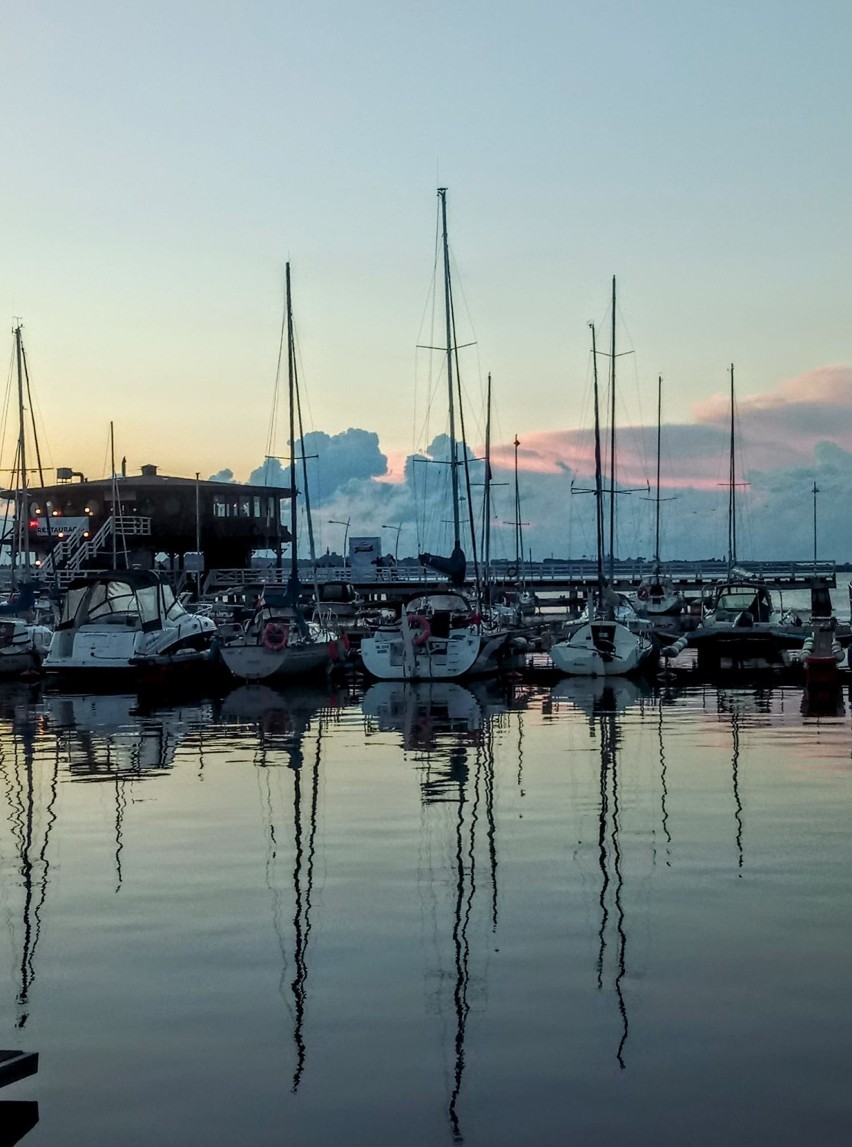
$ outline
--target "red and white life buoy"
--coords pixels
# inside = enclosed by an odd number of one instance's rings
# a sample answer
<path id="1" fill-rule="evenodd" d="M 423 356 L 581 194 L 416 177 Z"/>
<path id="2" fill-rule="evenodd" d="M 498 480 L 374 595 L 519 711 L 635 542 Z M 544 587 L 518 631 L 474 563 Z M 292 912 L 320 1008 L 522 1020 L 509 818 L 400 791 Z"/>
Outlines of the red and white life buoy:
<path id="1" fill-rule="evenodd" d="M 409 627 L 417 629 L 418 633 L 412 640 L 413 646 L 419 648 L 425 645 L 431 635 L 431 627 L 427 618 L 421 615 L 409 615 L 407 620 Z"/>
<path id="2" fill-rule="evenodd" d="M 263 633 L 263 643 L 264 647 L 271 651 L 277 652 L 283 650 L 287 646 L 289 639 L 289 625 L 281 622 L 271 621 L 266 624 Z"/>

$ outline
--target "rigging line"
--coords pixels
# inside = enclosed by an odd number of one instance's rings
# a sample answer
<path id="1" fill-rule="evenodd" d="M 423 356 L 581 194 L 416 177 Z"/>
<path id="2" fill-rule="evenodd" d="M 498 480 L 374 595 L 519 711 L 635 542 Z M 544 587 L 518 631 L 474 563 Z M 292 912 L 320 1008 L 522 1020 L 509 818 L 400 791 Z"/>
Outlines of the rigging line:
<path id="1" fill-rule="evenodd" d="M 271 459 L 277 438 L 277 428 L 280 397 L 280 383 L 287 324 L 287 309 L 286 304 L 283 308 L 273 394 L 273 399 L 265 452 L 264 469 L 264 484 L 269 484 L 270 476 Z"/>
<path id="2" fill-rule="evenodd" d="M 11 352 L 3 407 L 2 426 L 2 433 L 0 436 L 0 445 L 5 452 L 9 415 L 10 415 L 12 399 L 12 393 L 15 371 L 15 349 L 13 343 L 13 348 Z"/>
<path id="3" fill-rule="evenodd" d="M 32 397 L 25 345 L 22 340 L 21 350 L 23 371 L 26 387 L 27 398 L 32 428 L 33 438 L 40 484 L 44 487 L 44 477 L 42 465 L 40 444 L 36 424 L 35 412 Z"/>

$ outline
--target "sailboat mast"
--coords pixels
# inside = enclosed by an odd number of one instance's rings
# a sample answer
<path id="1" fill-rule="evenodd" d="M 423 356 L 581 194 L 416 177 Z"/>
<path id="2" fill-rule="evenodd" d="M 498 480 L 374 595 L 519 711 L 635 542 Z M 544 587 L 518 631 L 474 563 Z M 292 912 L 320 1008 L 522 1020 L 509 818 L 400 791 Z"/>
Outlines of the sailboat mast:
<path id="1" fill-rule="evenodd" d="M 730 365 L 730 427 L 729 464 L 729 554 L 728 558 L 729 574 L 736 562 L 736 499 L 735 495 L 736 485 L 735 454 L 735 414 L 734 391 L 734 364 Z"/>
<path id="2" fill-rule="evenodd" d="M 609 558 L 610 580 L 614 582 L 615 558 L 615 515 L 616 497 L 615 493 L 616 471 L 616 315 L 616 279 L 613 275 L 612 281 L 611 330 L 610 391 L 610 490 L 609 519 Z"/>
<path id="3" fill-rule="evenodd" d="M 25 577 L 30 575 L 29 512 L 27 478 L 26 444 L 24 406 L 22 334 L 22 328 L 19 320 L 15 329 L 18 393 L 19 429 L 18 453 L 20 469 L 20 484 L 17 523 L 20 544 L 23 552 Z"/>
<path id="4" fill-rule="evenodd" d="M 452 489 L 454 540 L 454 548 L 459 549 L 461 545 L 460 532 L 458 464 L 455 425 L 454 385 L 453 369 L 454 341 L 452 302 L 452 294 L 447 225 L 446 196 L 447 188 L 437 188 L 441 206 L 444 276 L 444 290 L 446 337 L 446 359 L 448 390 L 449 429 L 450 449 L 450 462 Z"/>
<path id="5" fill-rule="evenodd" d="M 603 488 L 600 431 L 599 400 L 596 341 L 596 333 L 594 323 L 590 323 L 592 334 L 592 348 L 594 391 L 594 432 L 595 454 L 595 496 L 596 518 L 597 554 L 597 576 L 599 593 L 602 593 L 604 574 L 603 529 Z"/>
<path id="6" fill-rule="evenodd" d="M 661 443 L 661 406 L 662 376 L 658 376 L 657 431 L 656 470 L 656 496 L 655 519 L 655 564 L 658 573 L 660 564 L 660 487 Z"/>
<path id="7" fill-rule="evenodd" d="M 286 304 L 288 351 L 288 388 L 289 410 L 290 464 L 290 488 L 291 494 L 290 503 L 291 561 L 290 577 L 291 585 L 295 587 L 298 576 L 297 541 L 296 471 L 295 440 L 295 361 L 290 270 L 290 262 L 285 264 Z"/>
<path id="8" fill-rule="evenodd" d="M 519 577 L 520 576 L 521 564 L 523 555 L 522 546 L 519 488 L 518 475 L 518 450 L 520 443 L 516 434 L 514 441 L 514 486 L 515 508 L 515 562 Z"/>

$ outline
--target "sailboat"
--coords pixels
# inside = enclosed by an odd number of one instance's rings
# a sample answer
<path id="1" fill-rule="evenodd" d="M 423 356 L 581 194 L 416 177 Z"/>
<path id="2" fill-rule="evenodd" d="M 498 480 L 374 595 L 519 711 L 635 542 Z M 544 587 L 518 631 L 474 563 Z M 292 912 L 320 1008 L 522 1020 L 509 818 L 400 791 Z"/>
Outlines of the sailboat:
<path id="1" fill-rule="evenodd" d="M 449 588 L 419 596 L 407 604 L 399 621 L 378 628 L 361 642 L 360 651 L 364 667 L 369 674 L 381 680 L 451 680 L 466 676 L 495 673 L 512 657 L 514 635 L 500 626 L 490 630 L 484 623 L 482 611 L 474 606 L 463 592 L 467 561 L 461 542 L 458 440 L 456 434 L 455 362 L 457 349 L 453 308 L 446 207 L 446 188 L 438 188 L 442 227 L 449 429 L 454 545 L 450 557 L 422 553 L 421 563 L 448 577 Z"/>
<path id="2" fill-rule="evenodd" d="M 289 406 L 291 515 L 290 526 L 291 539 L 290 570 L 286 587 L 265 586 L 253 614 L 240 634 L 221 646 L 221 657 L 233 676 L 244 681 L 294 680 L 328 672 L 345 654 L 344 644 L 336 632 L 306 618 L 300 604 L 301 590 L 298 571 L 297 525 L 296 432 L 297 387 L 290 270 L 289 261 L 285 269 L 286 295 L 286 325 L 288 348 L 288 384 Z"/>
<path id="3" fill-rule="evenodd" d="M 18 321 L 14 331 L 17 380 L 19 431 L 17 451 L 17 467 L 19 478 L 15 495 L 14 538 L 12 548 L 12 567 L 13 591 L 8 601 L 0 605 L 0 677 L 8 677 L 37 672 L 49 648 L 52 636 L 51 627 L 32 623 L 30 616 L 35 604 L 38 584 L 34 581 L 30 552 L 24 392 L 24 354 L 22 338 L 22 323 Z M 19 562 L 22 562 L 22 577 L 17 580 Z"/>
<path id="4" fill-rule="evenodd" d="M 592 332 L 592 348 L 594 383 L 595 498 L 596 508 L 597 560 L 597 590 L 588 607 L 588 619 L 573 630 L 566 639 L 551 646 L 550 655 L 556 669 L 566 674 L 589 676 L 627 675 L 641 670 L 654 656 L 655 648 L 650 639 L 632 631 L 615 617 L 617 595 L 606 585 L 603 569 L 603 499 L 596 341 L 594 324 L 590 324 Z M 613 540 L 611 530 L 610 545 Z"/>

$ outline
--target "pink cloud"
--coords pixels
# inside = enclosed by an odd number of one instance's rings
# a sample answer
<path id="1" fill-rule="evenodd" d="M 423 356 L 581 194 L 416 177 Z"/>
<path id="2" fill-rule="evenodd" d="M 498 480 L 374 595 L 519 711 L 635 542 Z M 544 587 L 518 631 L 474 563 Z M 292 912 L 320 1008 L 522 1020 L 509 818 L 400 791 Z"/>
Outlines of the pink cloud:
<path id="1" fill-rule="evenodd" d="M 402 451 L 386 450 L 385 453 L 387 460 L 387 469 L 386 473 L 378 477 L 377 481 L 390 484 L 399 484 L 404 482 L 405 474 L 405 463 L 407 455 Z"/>

